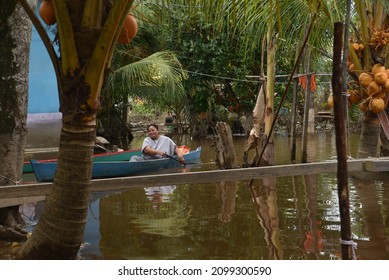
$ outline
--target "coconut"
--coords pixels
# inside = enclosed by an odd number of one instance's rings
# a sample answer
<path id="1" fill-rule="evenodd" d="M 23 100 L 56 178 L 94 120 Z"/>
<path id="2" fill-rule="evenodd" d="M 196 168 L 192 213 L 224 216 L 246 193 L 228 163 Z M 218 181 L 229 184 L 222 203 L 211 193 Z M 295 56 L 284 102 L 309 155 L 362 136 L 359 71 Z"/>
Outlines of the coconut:
<path id="1" fill-rule="evenodd" d="M 355 104 L 360 102 L 361 99 L 359 93 L 357 91 L 353 90 L 349 90 L 348 92 L 347 90 L 348 96 L 348 100 L 351 104 Z"/>
<path id="2" fill-rule="evenodd" d="M 375 113 L 378 113 L 384 110 L 385 106 L 385 103 L 383 99 L 381 98 L 373 98 L 370 103 L 370 110 Z"/>
<path id="3" fill-rule="evenodd" d="M 348 69 L 350 73 L 354 73 L 355 69 L 355 65 L 353 63 L 351 64 L 350 65 Z"/>
<path id="4" fill-rule="evenodd" d="M 359 46 L 359 51 L 363 51 L 365 47 L 364 48 L 364 44 L 360 43 Z"/>
<path id="5" fill-rule="evenodd" d="M 352 48 L 356 51 L 360 50 L 359 49 L 359 44 L 357 43 L 352 43 Z"/>
<path id="6" fill-rule="evenodd" d="M 385 67 L 379 63 L 375 64 L 372 68 L 372 71 L 373 75 L 377 75 L 376 74 L 381 72 L 385 72 Z"/>
<path id="7" fill-rule="evenodd" d="M 39 14 L 43 21 L 48 25 L 53 25 L 55 22 L 56 24 L 56 18 L 53 5 L 51 1 L 47 0 L 45 1 L 43 1 L 39 9 Z"/>
<path id="8" fill-rule="evenodd" d="M 360 74 L 358 78 L 359 80 L 359 82 L 362 86 L 367 87 L 368 87 L 370 83 L 374 80 L 373 76 L 372 76 L 369 74 L 365 72 L 364 72 Z"/>
<path id="9" fill-rule="evenodd" d="M 118 39 L 118 43 L 121 44 L 127 44 L 134 39 L 138 31 L 138 24 L 136 19 L 133 15 L 129 14 L 126 17 L 120 32 Z"/>
<path id="10" fill-rule="evenodd" d="M 368 86 L 368 95 L 370 96 L 379 92 L 381 89 L 380 85 L 378 84 L 374 81 L 372 81 Z"/>
<path id="11" fill-rule="evenodd" d="M 374 75 L 374 80 L 377 84 L 382 85 L 384 85 L 387 80 L 388 80 L 388 76 L 386 72 L 387 71 L 382 71 L 384 72 L 380 72 Z"/>

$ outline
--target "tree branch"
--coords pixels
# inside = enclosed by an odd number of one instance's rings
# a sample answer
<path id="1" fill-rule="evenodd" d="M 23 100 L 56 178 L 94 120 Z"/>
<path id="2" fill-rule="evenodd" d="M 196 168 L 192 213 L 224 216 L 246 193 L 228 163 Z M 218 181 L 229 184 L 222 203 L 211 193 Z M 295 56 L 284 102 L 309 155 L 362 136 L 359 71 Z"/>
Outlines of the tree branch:
<path id="1" fill-rule="evenodd" d="M 56 76 L 57 80 L 58 94 L 62 91 L 60 82 L 61 72 L 59 60 L 57 55 L 56 54 L 51 41 L 45 29 L 41 23 L 35 12 L 30 6 L 27 1 L 28 0 L 15 0 L 17 1 L 21 4 L 26 13 L 31 20 L 39 35 L 48 53 L 55 71 Z"/>

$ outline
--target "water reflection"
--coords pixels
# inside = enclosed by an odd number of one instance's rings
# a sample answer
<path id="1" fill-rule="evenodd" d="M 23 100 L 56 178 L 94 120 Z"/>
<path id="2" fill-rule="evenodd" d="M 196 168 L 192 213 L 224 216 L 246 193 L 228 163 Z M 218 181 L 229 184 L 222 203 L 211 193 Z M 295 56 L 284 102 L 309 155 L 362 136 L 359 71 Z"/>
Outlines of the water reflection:
<path id="1" fill-rule="evenodd" d="M 224 181 L 219 183 L 216 187 L 216 196 L 221 202 L 222 203 L 220 216 L 220 220 L 225 223 L 230 222 L 235 212 L 236 201 L 237 191 L 238 185 L 237 187 L 237 182 L 232 182 L 230 181 L 226 182 Z"/>
<path id="2" fill-rule="evenodd" d="M 270 178 L 255 180 L 251 186 L 246 181 L 226 182 L 207 184 L 186 184 L 174 186 L 137 188 L 123 192 L 95 194 L 91 200 L 84 241 L 92 244 L 80 251 L 80 256 L 87 259 L 276 259 L 304 260 L 309 259 L 335 259 L 340 257 L 340 223 L 336 174 L 317 174 L 313 175 Z M 350 200 L 350 212 L 353 238 L 358 244 L 357 255 L 359 259 L 389 259 L 388 235 L 389 231 L 389 182 L 371 180 L 363 181 L 349 178 Z M 308 138 L 308 161 L 321 161 L 330 159 L 336 155 L 333 133 L 320 133 Z M 191 147 L 203 146 L 202 165 L 189 170 L 206 170 L 215 169 L 212 139 L 183 143 Z M 276 148 L 276 164 L 289 164 L 289 138 L 278 134 L 275 140 Z M 237 155 L 242 155 L 245 145 L 245 138 L 235 138 Z M 352 157 L 355 153 L 359 138 L 352 135 L 350 150 Z M 0 245 L 0 258 L 7 258 L 9 251 L 4 251 Z M 297 147 L 301 146 L 298 140 Z M 32 213 L 32 209 L 26 209 Z"/>
<path id="3" fill-rule="evenodd" d="M 378 259 L 388 255 L 389 249 L 389 240 L 387 234 L 388 224 L 384 222 L 385 218 L 387 221 L 388 197 L 388 185 L 386 182 L 386 192 L 385 189 L 384 184 L 381 183 L 357 179 L 353 179 L 353 183 L 355 187 L 355 195 L 360 199 L 360 205 L 359 214 L 364 223 L 359 225 L 358 232 L 360 232 L 360 242 L 358 242 L 358 253 L 362 259 L 367 255 L 370 255 Z"/>
<path id="4" fill-rule="evenodd" d="M 99 245 L 103 259 L 275 259 L 328 259 L 339 258 L 340 223 L 337 199 L 336 181 L 333 175 L 323 174 L 280 178 L 269 178 L 254 181 L 250 188 L 247 182 L 226 182 L 214 184 L 190 185 L 179 185 L 167 192 L 168 199 L 161 200 L 158 193 L 158 207 L 155 207 L 155 195 L 159 190 L 154 188 L 148 189 L 134 189 L 100 199 L 100 241 Z M 367 247 L 372 246 L 372 251 L 357 252 L 360 258 L 375 259 L 389 259 L 389 254 L 381 250 L 384 254 L 377 254 L 373 240 L 383 241 L 383 221 L 379 230 L 373 223 L 374 230 L 367 232 L 361 226 L 370 224 L 359 210 L 364 201 L 360 200 L 356 188 L 352 185 L 352 205 L 359 205 L 352 209 L 353 229 L 357 242 L 365 242 L 366 235 L 373 239 L 366 242 Z M 366 207 L 370 207 L 371 202 L 367 197 L 368 203 Z"/>
<path id="5" fill-rule="evenodd" d="M 175 184 L 170 186 L 160 186 L 148 187 L 144 188 L 147 197 L 152 203 L 152 208 L 158 211 L 161 203 L 169 202 L 171 196 L 176 188 Z"/>
<path id="6" fill-rule="evenodd" d="M 217 183 L 213 184 L 179 185 L 166 189 L 159 189 L 155 187 L 134 189 L 98 200 L 100 231 L 99 251 L 89 250 L 89 258 L 120 259 L 323 259 L 340 258 L 340 221 L 336 178 L 336 174 L 317 174 L 313 175 L 272 178 L 254 181 L 252 185 L 242 181 Z M 352 229 L 354 239 L 358 244 L 357 255 L 363 259 L 389 259 L 386 243 L 389 229 L 389 183 L 377 182 L 359 182 L 350 179 L 349 183 Z M 336 155 L 334 133 L 323 132 L 312 135 L 308 138 L 308 162 L 333 159 Z M 189 139 L 183 138 L 178 141 L 191 147 L 203 146 L 202 165 L 192 170 L 215 170 L 213 139 L 205 139 L 195 142 Z M 276 164 L 290 164 L 289 137 L 279 134 L 275 136 Z M 350 134 L 350 156 L 355 157 L 359 141 L 359 134 Z M 236 155 L 243 155 L 245 144 L 245 137 L 234 138 Z M 297 140 L 297 159 L 300 160 L 301 142 Z M 92 231 L 87 228 L 84 238 L 89 239 Z"/>
<path id="7" fill-rule="evenodd" d="M 283 259 L 282 248 L 280 242 L 280 232 L 278 210 L 277 202 L 276 183 L 276 177 L 267 177 L 262 180 L 262 184 L 260 180 L 254 180 L 250 186 L 252 198 L 256 206 L 256 210 L 259 223 L 264 231 L 268 252 L 267 253 L 267 259 L 271 259 L 275 260 L 279 259 Z"/>
<path id="8" fill-rule="evenodd" d="M 322 222 L 318 214 L 318 208 L 317 197 L 318 193 L 317 186 L 317 175 L 307 175 L 303 177 L 304 181 L 304 185 L 306 196 L 306 208 L 308 213 L 307 216 L 307 230 L 305 231 L 305 235 L 304 248 L 307 253 L 308 259 L 319 259 L 320 252 L 324 251 L 323 241 L 323 237 L 321 227 Z"/>

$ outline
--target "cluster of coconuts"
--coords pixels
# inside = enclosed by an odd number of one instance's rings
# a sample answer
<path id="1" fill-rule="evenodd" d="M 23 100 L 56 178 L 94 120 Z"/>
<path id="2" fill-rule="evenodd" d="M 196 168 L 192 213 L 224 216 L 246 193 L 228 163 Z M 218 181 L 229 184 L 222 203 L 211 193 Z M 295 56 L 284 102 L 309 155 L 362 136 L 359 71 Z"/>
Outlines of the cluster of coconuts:
<path id="1" fill-rule="evenodd" d="M 375 113 L 378 113 L 384 110 L 386 105 L 386 96 L 389 92 L 389 69 L 385 69 L 383 65 L 376 63 L 372 68 L 371 72 L 363 72 L 359 75 L 358 80 L 361 87 L 361 96 L 363 99 L 360 105 L 360 109 L 363 111 L 369 110 Z"/>
<path id="2" fill-rule="evenodd" d="M 372 111 L 374 113 L 378 113 L 384 110 L 386 105 L 386 97 L 389 92 L 389 69 L 384 69 L 386 68 L 382 65 L 378 63 L 372 67 L 371 72 L 363 72 L 358 76 L 359 87 L 352 89 L 348 89 L 348 99 L 349 105 L 354 104 L 359 104 L 360 109 L 365 112 L 368 110 Z M 333 98 L 331 95 L 328 99 L 328 105 L 333 109 Z M 348 70 L 352 73 L 351 69 Z"/>

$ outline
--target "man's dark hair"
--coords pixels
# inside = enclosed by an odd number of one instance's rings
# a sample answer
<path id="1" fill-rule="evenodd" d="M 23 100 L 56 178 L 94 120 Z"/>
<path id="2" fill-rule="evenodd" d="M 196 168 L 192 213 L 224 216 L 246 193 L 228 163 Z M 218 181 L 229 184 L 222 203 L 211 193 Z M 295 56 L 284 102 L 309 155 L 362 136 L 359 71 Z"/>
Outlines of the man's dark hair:
<path id="1" fill-rule="evenodd" d="M 159 130 L 158 125 L 154 124 L 150 124 L 147 126 L 147 130 L 152 126 L 156 128 L 158 130 Z"/>

